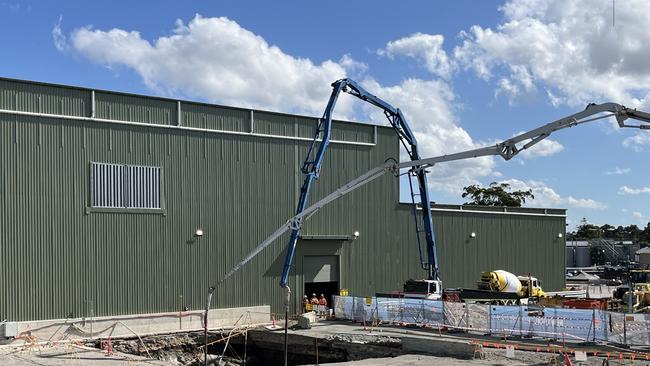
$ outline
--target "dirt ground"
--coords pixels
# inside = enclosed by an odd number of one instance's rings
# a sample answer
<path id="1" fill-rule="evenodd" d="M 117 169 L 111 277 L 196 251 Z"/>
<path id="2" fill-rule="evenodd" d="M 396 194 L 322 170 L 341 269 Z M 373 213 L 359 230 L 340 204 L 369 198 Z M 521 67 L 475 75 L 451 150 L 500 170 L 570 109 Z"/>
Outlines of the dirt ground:
<path id="1" fill-rule="evenodd" d="M 170 366 L 175 364 L 157 360 L 151 360 L 130 354 L 115 352 L 108 356 L 107 352 L 92 348 L 67 344 L 61 344 L 56 346 L 45 346 L 26 349 L 0 348 L 0 365 L 25 366 L 33 366 L 37 365 L 42 366 L 76 365 L 91 366 L 146 365 L 165 366 Z"/>

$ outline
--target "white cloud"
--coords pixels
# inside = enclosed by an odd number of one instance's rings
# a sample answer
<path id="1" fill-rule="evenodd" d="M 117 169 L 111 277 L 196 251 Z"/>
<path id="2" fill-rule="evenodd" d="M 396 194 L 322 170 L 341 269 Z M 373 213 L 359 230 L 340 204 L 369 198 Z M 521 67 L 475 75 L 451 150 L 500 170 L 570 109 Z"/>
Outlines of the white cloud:
<path id="1" fill-rule="evenodd" d="M 625 168 L 615 167 L 613 170 L 607 171 L 604 172 L 605 175 L 623 175 L 627 174 L 631 172 L 631 169 L 629 168 Z"/>
<path id="2" fill-rule="evenodd" d="M 22 7 L 20 2 L 8 2 L 2 1 L 4 2 L 0 2 L 0 7 L 8 9 L 10 12 L 15 14 L 21 12 L 30 13 L 32 9 L 31 5 L 23 6 Z"/>
<path id="3" fill-rule="evenodd" d="M 455 67 L 454 63 L 450 60 L 442 46 L 445 38 L 441 35 L 422 34 L 418 32 L 406 37 L 401 38 L 387 43 L 385 48 L 378 50 L 378 54 L 390 57 L 398 56 L 404 56 L 413 58 L 423 63 L 427 70 L 433 74 L 445 78 L 449 78 Z"/>
<path id="4" fill-rule="evenodd" d="M 647 30 L 647 19 L 650 12 L 650 2 L 643 0 L 630 0 L 616 4 L 616 26 L 612 26 L 612 3 L 600 0 L 589 0 L 578 2 L 559 0 L 508 0 L 501 9 L 505 20 L 493 29 L 475 25 L 465 32 L 461 32 L 462 44 L 454 49 L 454 58 L 466 69 L 473 70 L 480 78 L 496 81 L 496 93 L 505 95 L 511 100 L 541 88 L 552 104 L 583 105 L 589 102 L 610 100 L 634 107 L 648 106 L 650 102 L 650 65 L 647 61 L 650 57 L 650 34 Z"/>
<path id="5" fill-rule="evenodd" d="M 380 95 L 382 99 L 400 108 L 411 127 L 419 145 L 419 152 L 422 157 L 432 157 L 484 146 L 475 142 L 465 130 L 457 125 L 454 109 L 455 96 L 449 85 L 443 81 L 435 80 L 407 79 L 399 85 L 391 86 L 382 86 L 375 79 L 369 78 L 361 83 L 373 94 Z M 462 191 L 462 187 L 477 183 L 477 179 L 483 177 L 498 177 L 501 173 L 494 171 L 495 163 L 491 156 L 448 163 L 443 163 L 430 168 L 431 189 L 440 190 L 457 195 Z M 382 111 L 364 103 L 364 110 L 376 121 L 386 120 Z"/>
<path id="6" fill-rule="evenodd" d="M 634 211 L 636 212 L 632 212 L 632 217 L 637 220 L 637 222 L 643 226 L 650 224 L 650 218 L 646 216 L 640 212 Z"/>
<path id="7" fill-rule="evenodd" d="M 511 103 L 516 99 L 523 95 L 529 95 L 534 93 L 536 89 L 532 76 L 526 68 L 519 65 L 510 65 L 511 77 L 503 77 L 497 82 L 497 86 L 495 90 L 495 98 L 503 94 L 507 96 L 510 103 Z"/>
<path id="8" fill-rule="evenodd" d="M 161 93 L 173 94 L 179 92 L 194 97 L 204 98 L 208 101 L 237 106 L 270 109 L 278 111 L 315 114 L 320 116 L 331 90 L 330 85 L 333 81 L 346 76 L 346 67 L 361 67 L 346 55 L 340 63 L 328 60 L 316 65 L 309 59 L 295 57 L 285 53 L 278 46 L 270 45 L 261 37 L 247 30 L 228 18 L 207 18 L 197 15 L 186 25 L 179 20 L 171 35 L 161 37 L 152 42 L 142 38 L 139 32 L 119 29 L 97 30 L 86 27 L 75 30 L 70 37 L 72 48 L 93 62 L 110 67 L 124 66 L 135 70 L 142 78 L 148 87 Z M 340 115 L 348 115 L 350 101 L 341 100 L 337 108 Z"/>
<path id="9" fill-rule="evenodd" d="M 352 58 L 351 54 L 345 54 L 339 61 L 339 63 L 347 72 L 350 75 L 354 78 L 359 78 L 363 76 L 368 70 L 368 65 L 365 63 L 356 60 Z"/>
<path id="10" fill-rule="evenodd" d="M 623 146 L 638 152 L 641 152 L 645 150 L 650 150 L 650 131 L 640 131 L 636 135 L 626 138 L 623 142 Z"/>
<path id="11" fill-rule="evenodd" d="M 150 88 L 158 92 L 170 94 L 180 93 L 222 104 L 267 109 L 284 112 L 321 115 L 331 91 L 331 82 L 349 74 L 362 76 L 363 84 L 369 91 L 402 110 L 411 126 L 419 143 L 421 156 L 428 157 L 479 147 L 467 132 L 459 126 L 453 110 L 455 101 L 452 88 L 445 81 L 435 80 L 407 79 L 397 85 L 389 86 L 381 85 L 367 74 L 368 66 L 346 54 L 337 61 L 326 61 L 317 65 L 310 60 L 290 55 L 227 18 L 205 18 L 198 15 L 186 25 L 179 20 L 173 34 L 150 41 L 143 39 L 139 32 L 119 29 L 97 30 L 86 27 L 75 30 L 70 37 L 70 44 L 77 52 L 94 62 L 109 67 L 127 67 L 136 71 Z M 477 178 L 500 176 L 494 170 L 493 158 L 481 158 L 437 166 L 431 169 L 432 187 L 459 194 L 462 186 L 477 183 Z M 338 116 L 351 116 L 385 123 L 385 118 L 381 110 L 344 94 L 339 100 L 336 111 Z M 436 72 L 447 73 L 446 59 L 439 55 L 434 63 Z M 398 41 L 392 50 L 402 49 Z"/>
<path id="12" fill-rule="evenodd" d="M 564 197 L 557 193 L 554 189 L 539 181 L 531 180 L 524 181 L 516 179 L 509 179 L 502 182 L 510 184 L 512 190 L 526 190 L 531 189 L 535 198 L 526 202 L 526 206 L 545 207 L 563 207 L 580 208 L 601 210 L 607 207 L 604 203 L 599 202 L 592 199 L 584 198 L 576 198 L 572 196 L 568 196 Z"/>
<path id="13" fill-rule="evenodd" d="M 644 193 L 650 193 L 650 187 L 632 188 L 627 186 L 623 186 L 619 188 L 619 190 L 618 194 L 623 195 L 636 195 Z"/>
<path id="14" fill-rule="evenodd" d="M 520 156 L 526 159 L 529 159 L 539 157 L 545 157 L 554 155 L 564 150 L 564 146 L 560 143 L 558 141 L 547 138 L 544 139 L 529 148 L 521 152 Z M 518 146 L 522 146 L 533 140 L 529 139 L 521 142 Z M 523 131 L 513 135 L 513 137 L 524 133 Z"/>
<path id="15" fill-rule="evenodd" d="M 54 26 L 51 32 L 53 39 L 54 44 L 57 50 L 63 53 L 68 47 L 67 39 L 63 34 L 61 27 L 63 17 L 59 16 L 58 22 Z"/>

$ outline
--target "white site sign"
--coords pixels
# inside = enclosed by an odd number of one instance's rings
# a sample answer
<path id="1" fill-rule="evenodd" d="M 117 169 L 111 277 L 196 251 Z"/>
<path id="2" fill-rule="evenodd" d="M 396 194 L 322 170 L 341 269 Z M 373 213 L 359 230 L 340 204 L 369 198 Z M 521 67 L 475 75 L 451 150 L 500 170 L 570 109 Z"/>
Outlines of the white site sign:
<path id="1" fill-rule="evenodd" d="M 587 352 L 585 351 L 580 351 L 576 350 L 575 353 L 575 360 L 578 361 L 582 361 L 586 362 L 587 360 Z"/>

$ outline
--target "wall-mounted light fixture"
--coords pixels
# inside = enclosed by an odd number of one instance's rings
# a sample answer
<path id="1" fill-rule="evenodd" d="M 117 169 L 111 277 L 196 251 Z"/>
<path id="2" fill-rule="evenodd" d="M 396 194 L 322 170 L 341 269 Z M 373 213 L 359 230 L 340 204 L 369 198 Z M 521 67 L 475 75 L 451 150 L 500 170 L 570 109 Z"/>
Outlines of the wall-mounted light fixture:
<path id="1" fill-rule="evenodd" d="M 476 237 L 476 233 L 475 232 L 471 232 L 470 235 L 471 238 L 475 238 Z"/>
<path id="2" fill-rule="evenodd" d="M 563 234 L 562 233 L 558 233 L 557 237 L 560 238 L 564 237 L 563 236 Z"/>
<path id="3" fill-rule="evenodd" d="M 359 238 L 360 234 L 359 231 L 354 231 L 353 235 L 353 239 L 355 239 L 355 240 Z"/>
<path id="4" fill-rule="evenodd" d="M 203 236 L 204 234 L 203 230 L 201 228 L 197 228 L 194 234 L 194 237 L 198 238 Z"/>

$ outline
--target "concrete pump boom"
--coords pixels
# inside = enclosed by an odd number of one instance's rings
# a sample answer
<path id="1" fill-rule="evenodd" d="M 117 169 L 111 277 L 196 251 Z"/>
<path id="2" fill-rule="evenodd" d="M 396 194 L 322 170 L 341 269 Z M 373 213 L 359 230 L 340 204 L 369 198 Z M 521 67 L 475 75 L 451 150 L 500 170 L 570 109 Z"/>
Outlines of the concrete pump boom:
<path id="1" fill-rule="evenodd" d="M 445 155 L 417 160 L 398 163 L 393 160 L 389 160 L 384 164 L 374 168 L 347 183 L 293 217 L 263 241 L 248 255 L 222 278 L 217 285 L 222 283 L 265 248 L 289 230 L 300 229 L 303 223 L 323 207 L 356 189 L 388 173 L 398 176 L 400 169 L 408 168 L 412 170 L 421 170 L 439 163 L 468 159 L 478 157 L 499 155 L 508 161 L 521 152 L 535 145 L 555 131 L 614 116 L 621 128 L 636 128 L 644 130 L 650 130 L 650 113 L 639 111 L 614 103 L 606 103 L 602 104 L 589 104 L 585 110 L 544 125 L 540 127 L 491 146 Z M 649 124 L 629 125 L 624 123 L 628 119 L 633 119 Z"/>
<path id="2" fill-rule="evenodd" d="M 321 120 L 303 167 L 303 171 L 307 176 L 302 188 L 297 214 L 289 220 L 261 243 L 248 255 L 221 278 L 218 283 L 209 288 L 204 316 L 204 328 L 206 347 L 206 365 L 207 363 L 207 344 L 208 314 L 213 293 L 216 288 L 265 248 L 286 232 L 292 230 L 291 238 L 289 242 L 281 284 L 286 290 L 284 340 L 284 364 L 287 365 L 288 345 L 288 324 L 290 297 L 291 292 L 288 283 L 288 274 L 295 249 L 296 240 L 303 223 L 320 209 L 333 201 L 389 172 L 398 176 L 401 169 L 410 168 L 408 173 L 417 175 L 421 193 L 423 218 L 428 216 L 430 235 L 427 231 L 427 247 L 430 260 L 429 267 L 429 278 L 439 282 L 437 263 L 430 213 L 425 168 L 439 163 L 493 155 L 499 155 L 508 161 L 520 152 L 533 146 L 549 136 L 555 131 L 612 116 L 616 118 L 619 126 L 650 130 L 649 124 L 628 125 L 624 123 L 629 117 L 646 123 L 650 123 L 650 114 L 625 107 L 616 103 L 590 104 L 583 111 L 547 124 L 528 132 L 519 135 L 492 146 L 420 160 L 417 150 L 417 142 L 398 109 L 394 109 L 379 99 L 367 93 L 351 80 L 343 79 L 333 83 L 334 89 L 324 116 L 326 123 Z M 385 113 L 410 155 L 411 161 L 400 163 L 389 161 L 382 165 L 371 170 L 351 181 L 309 207 L 305 209 L 309 189 L 313 179 L 317 178 L 331 132 L 331 113 L 341 90 L 346 91 L 383 109 Z M 311 161 L 310 157 L 321 131 L 323 135 L 315 160 Z"/>
<path id="3" fill-rule="evenodd" d="M 421 159 L 418 150 L 417 141 L 401 111 L 367 91 L 354 81 L 346 78 L 335 81 L 332 85 L 333 90 L 322 118 L 320 120 L 301 170 L 305 175 L 305 179 L 301 187 L 296 214 L 299 218 L 306 207 L 310 189 L 314 179 L 318 179 L 324 156 L 330 141 L 332 116 L 340 92 L 346 92 L 383 110 L 384 114 L 395 131 L 413 162 Z M 422 210 L 422 225 L 425 236 L 428 262 L 424 263 L 421 258 L 422 266 L 428 270 L 430 279 L 438 279 L 438 273 L 437 254 L 431 216 L 430 211 Z M 288 279 L 301 227 L 301 224 L 292 225 L 282 274 L 280 280 L 280 286 L 288 290 Z M 421 169 L 414 169 L 411 174 L 417 178 L 421 206 L 429 206 L 430 202 L 427 184 L 426 172 Z M 416 236 L 419 242 L 420 236 L 416 216 Z M 416 215 L 416 209 L 412 211 Z"/>

